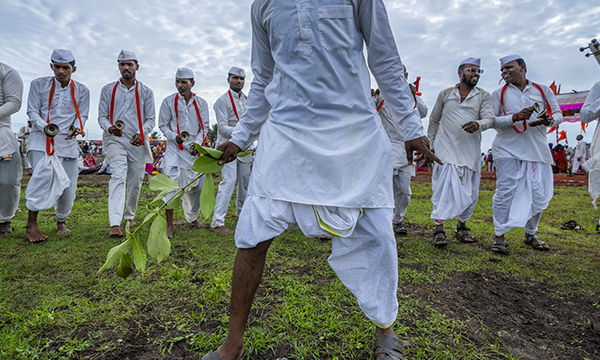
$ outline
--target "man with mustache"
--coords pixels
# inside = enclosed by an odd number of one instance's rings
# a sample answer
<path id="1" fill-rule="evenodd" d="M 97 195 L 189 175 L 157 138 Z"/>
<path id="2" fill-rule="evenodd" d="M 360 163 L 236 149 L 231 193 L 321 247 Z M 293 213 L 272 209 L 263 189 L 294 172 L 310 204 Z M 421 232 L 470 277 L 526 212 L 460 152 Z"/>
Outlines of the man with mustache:
<path id="1" fill-rule="evenodd" d="M 506 84 L 492 93 L 492 99 L 495 117 L 493 127 L 498 132 L 492 145 L 497 178 L 496 183 L 496 191 L 493 197 L 493 217 L 496 236 L 491 248 L 494 253 L 508 254 L 505 241 L 505 233 L 515 227 L 523 227 L 525 231 L 524 242 L 537 250 L 549 250 L 549 246 L 535 235 L 543 211 L 547 206 L 553 195 L 553 174 L 552 170 L 553 158 L 547 143 L 547 128 L 558 125 L 563 121 L 563 116 L 554 94 L 547 86 L 534 83 L 526 78 L 527 65 L 521 56 L 515 54 L 500 58 L 502 76 Z M 536 112 L 533 104 L 540 109 Z"/>
<path id="2" fill-rule="evenodd" d="M 222 180 L 219 185 L 211 228 L 215 232 L 226 234 L 230 234 L 233 232 L 225 226 L 224 221 L 234 189 L 237 181 L 236 212 L 236 217 L 240 214 L 246 197 L 250 176 L 250 168 L 252 156 L 245 156 L 225 165 L 221 171 Z M 214 105 L 215 115 L 217 119 L 218 127 L 217 147 L 231 138 L 232 133 L 246 109 L 246 95 L 242 92 L 245 82 L 246 75 L 244 69 L 237 67 L 233 67 L 229 70 L 227 79 L 230 88 L 227 92 L 218 98 Z"/>
<path id="3" fill-rule="evenodd" d="M 101 91 L 98 112 L 98 122 L 103 131 L 103 150 L 107 160 L 110 164 L 112 173 L 109 183 L 108 206 L 110 229 L 109 237 L 122 237 L 123 233 L 120 226 L 123 219 L 133 228 L 136 224 L 134 220 L 141 186 L 146 164 L 152 162 L 152 157 L 148 137 L 155 125 L 155 108 L 153 91 L 136 79 L 136 73 L 139 68 L 138 59 L 134 53 L 123 49 L 118 56 L 117 60 L 121 78 L 104 86 Z M 119 120 L 124 122 L 125 126 L 121 131 L 114 125 Z"/>
<path id="4" fill-rule="evenodd" d="M 188 151 L 193 147 L 192 143 L 203 144 L 209 128 L 209 118 L 208 105 L 206 101 L 192 92 L 192 88 L 195 84 L 193 70 L 183 67 L 177 69 L 175 83 L 178 93 L 171 94 L 163 100 L 159 113 L 159 127 L 167 139 L 167 147 L 164 156 L 164 173 L 174 180 L 182 187 L 187 185 L 199 175 L 191 168 L 198 157 L 194 147 L 194 156 Z M 206 176 L 202 176 L 192 187 L 187 190 L 183 197 L 182 202 L 186 220 L 198 229 L 205 227 L 198 219 L 200 208 L 200 194 Z M 166 209 L 167 235 L 170 239 L 173 235 L 173 209 Z M 178 191 L 174 190 L 165 196 L 165 203 Z M 190 139 L 185 141 L 180 135 L 185 132 L 189 133 Z M 212 176 L 208 175 L 208 181 L 213 181 Z"/>
<path id="5" fill-rule="evenodd" d="M 431 218 L 435 223 L 434 244 L 437 248 L 449 244 L 443 229 L 445 221 L 457 217 L 456 235 L 460 241 L 469 243 L 474 242 L 466 223 L 470 218 L 477 204 L 481 167 L 480 155 L 481 149 L 481 132 L 490 128 L 494 120 L 493 108 L 490 93 L 476 86 L 483 71 L 480 67 L 481 58 L 468 58 L 461 61 L 458 68 L 459 84 L 440 91 L 429 120 L 428 137 L 433 149 L 445 165 L 435 165 L 432 175 L 432 200 L 433 208 Z"/>
<path id="6" fill-rule="evenodd" d="M 204 360 L 238 360 L 244 353 L 244 334 L 253 299 L 261 279 L 268 250 L 274 239 L 288 229 L 300 228 L 307 237 L 332 236 L 332 252 L 327 260 L 342 282 L 356 297 L 361 310 L 373 322 L 377 339 L 376 357 L 382 360 L 401 360 L 403 347 L 392 326 L 397 317 L 398 254 L 392 224 L 393 212 L 393 156 L 391 144 L 381 123 L 370 94 L 370 73 L 374 76 L 390 107 L 392 114 L 403 130 L 408 161 L 412 162 L 413 151 L 420 152 L 430 159 L 440 161 L 431 151 L 403 71 L 383 0 L 352 0 L 323 2 L 316 0 L 289 1 L 254 0 L 251 11 L 253 80 L 245 113 L 233 132 L 231 139 L 217 148 L 223 152 L 219 164 L 235 160 L 237 153 L 259 137 L 248 194 L 235 232 L 237 251 L 232 277 L 231 310 L 228 335 L 220 349 L 203 356 Z M 366 43 L 369 67 L 365 61 L 364 45 Z"/>
<path id="7" fill-rule="evenodd" d="M 17 71 L 11 67 L 5 64 L 0 62 L 0 235 L 9 234 L 13 232 L 11 225 L 11 221 L 18 207 L 20 192 L 20 183 L 22 175 L 22 168 L 19 147 L 11 128 L 11 115 L 19 111 L 22 104 L 23 83 L 21 78 Z"/>
<path id="8" fill-rule="evenodd" d="M 64 235 L 71 232 L 66 225 L 66 218 L 70 213 L 76 196 L 78 173 L 77 159 L 79 151 L 76 136 L 83 133 L 83 129 L 88 118 L 89 106 L 89 91 L 87 87 L 71 78 L 72 74 L 76 71 L 75 58 L 70 50 L 57 49 L 52 52 L 50 68 L 54 71 L 54 76 L 38 78 L 32 81 L 29 92 L 27 114 L 34 125 L 31 130 L 27 157 L 33 169 L 33 175 L 27 186 L 26 197 L 29 212 L 25 235 L 31 243 L 45 241 L 48 237 L 41 232 L 37 223 L 38 212 L 54 205 L 57 222 L 57 235 Z M 46 202 L 51 195 L 48 191 L 52 188 L 53 179 L 46 176 L 56 173 L 46 168 L 42 172 L 35 169 L 46 156 L 57 156 L 61 167 L 68 180 L 61 184 L 62 192 L 56 201 Z M 58 125 L 59 133 L 54 135 L 48 133 L 43 129 L 49 124 Z"/>

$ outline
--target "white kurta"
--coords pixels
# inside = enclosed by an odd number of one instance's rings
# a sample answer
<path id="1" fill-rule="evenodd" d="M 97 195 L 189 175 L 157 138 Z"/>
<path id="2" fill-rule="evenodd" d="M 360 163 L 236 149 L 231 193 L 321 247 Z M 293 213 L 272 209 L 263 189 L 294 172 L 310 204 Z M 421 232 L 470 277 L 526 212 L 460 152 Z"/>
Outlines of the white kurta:
<path id="1" fill-rule="evenodd" d="M 572 173 L 574 174 L 578 172 L 579 168 L 583 165 L 586 160 L 587 150 L 587 146 L 583 139 L 579 140 L 575 148 L 574 149 L 574 153 L 571 160 L 572 164 Z"/>
<path id="2" fill-rule="evenodd" d="M 318 6 L 317 1 L 266 1 L 260 0 L 253 3 L 252 18 L 253 29 L 252 68 L 255 75 L 249 95 L 246 112 L 234 130 L 231 141 L 244 148 L 253 142 L 261 132 L 248 194 L 297 203 L 356 208 L 393 207 L 392 185 L 392 148 L 371 100 L 370 74 L 363 56 L 363 44 L 366 42 L 370 68 L 383 94 L 387 94 L 391 110 L 402 124 L 405 140 L 411 140 L 423 136 L 423 128 L 410 90 L 408 86 L 382 1 L 378 0 L 329 1 L 327 6 Z"/>
<path id="3" fill-rule="evenodd" d="M 444 221 L 456 217 L 462 222 L 469 220 L 477 203 L 481 168 L 480 164 L 481 132 L 490 128 L 494 121 L 491 97 L 486 91 L 475 86 L 461 103 L 457 84 L 440 92 L 438 96 L 430 117 L 428 132 L 428 137 L 438 157 L 443 161 L 444 165 L 436 164 L 432 176 L 432 198 L 433 210 L 430 217 L 435 220 Z M 479 124 L 479 129 L 474 133 L 468 133 L 460 127 L 473 120 Z"/>
<path id="4" fill-rule="evenodd" d="M 211 224 L 212 228 L 220 227 L 225 225 L 224 221 L 234 189 L 237 183 L 236 212 L 236 216 L 239 216 L 242 210 L 250 180 L 250 163 L 253 156 L 246 156 L 224 165 L 221 171 L 222 179 L 221 183 L 219 184 L 213 218 Z M 241 118 L 246 109 L 246 96 L 241 91 L 239 93 L 229 90 L 218 98 L 214 105 L 215 114 L 217 119 L 218 127 L 218 133 L 217 146 L 230 140 L 233 132 L 239 121 L 238 116 Z"/>
<path id="5" fill-rule="evenodd" d="M 202 98 L 194 95 L 187 104 L 184 97 L 176 93 L 166 97 L 161 104 L 159 115 L 159 127 L 167 139 L 167 146 L 164 157 L 164 173 L 179 184 L 182 187 L 187 185 L 200 174 L 191 169 L 197 157 L 190 154 L 188 150 L 192 145 L 192 141 L 201 145 L 209 128 L 209 122 L 208 103 Z M 182 199 L 182 204 L 186 220 L 190 223 L 198 219 L 200 208 L 200 195 L 205 177 L 203 177 L 195 184 L 188 188 Z M 180 133 L 186 131 L 190 134 L 190 140 L 182 144 L 182 149 L 179 149 L 176 139 L 178 124 Z M 174 190 L 162 199 L 166 202 L 178 191 Z M 175 111 L 175 99 L 176 95 L 178 99 L 177 117 Z M 194 102 L 196 102 L 201 119 L 199 119 Z M 208 174 L 211 181 L 213 177 Z"/>
<path id="6" fill-rule="evenodd" d="M 11 128 L 11 115 L 19 111 L 22 101 L 23 83 L 17 71 L 5 64 L 0 62 L 0 222 L 6 222 L 11 220 L 14 215 L 19 203 L 20 187 L 20 183 L 22 175 L 22 170 L 17 140 L 15 138 Z"/>
<path id="7" fill-rule="evenodd" d="M 135 217 L 140 190 L 144 175 L 145 164 L 153 162 L 148 138 L 155 125 L 155 108 L 153 91 L 139 81 L 128 90 L 119 80 L 115 95 L 113 121 L 121 120 L 125 122 L 125 128 L 120 138 L 111 134 L 107 131 L 112 125 L 110 121 L 111 102 L 113 90 L 117 82 L 109 83 L 102 88 L 99 104 L 98 115 L 98 122 L 103 131 L 103 152 L 110 163 L 112 172 L 109 184 L 108 208 L 109 214 L 109 222 L 111 226 L 119 226 L 123 219 L 130 220 Z M 141 134 L 141 129 L 144 134 L 144 145 L 134 146 L 129 142 L 131 137 L 136 134 Z M 140 113 L 143 127 L 140 129 L 136 101 L 136 88 L 138 88 Z"/>
<path id="8" fill-rule="evenodd" d="M 598 197 L 600 197 L 600 126 L 597 125 L 594 134 L 590 147 L 591 153 L 591 159 L 586 163 L 589 173 L 589 183 L 588 187 L 590 195 L 594 199 L 593 202 L 595 208 Z M 591 89 L 581 110 L 580 115 L 581 120 L 585 123 L 589 123 L 600 118 L 600 82 L 597 82 Z"/>
<path id="9" fill-rule="evenodd" d="M 541 109 L 546 109 L 546 104 L 540 91 L 529 82 L 523 91 L 511 84 L 507 86 L 502 105 L 501 100 L 502 88 L 495 90 L 492 95 L 495 117 L 493 126 L 497 132 L 492 147 L 497 176 L 496 191 L 493 200 L 493 211 L 495 232 L 497 236 L 503 235 L 514 227 L 524 227 L 528 234 L 534 234 L 541 216 L 542 211 L 546 208 L 553 195 L 553 176 L 551 168 L 553 161 L 546 137 L 547 126 L 529 127 L 523 132 L 519 133 L 513 127 L 512 115 L 526 108 L 533 106 L 534 102 L 538 103 Z M 546 85 L 540 85 L 552 110 L 553 120 L 549 126 L 554 126 L 560 124 L 563 118 L 560 108 L 552 91 Z M 523 122 L 518 122 L 514 125 L 522 132 Z M 536 120 L 538 114 L 534 113 L 527 122 L 531 122 Z"/>
<path id="10" fill-rule="evenodd" d="M 412 176 L 415 176 L 415 164 L 409 165 L 407 159 L 404 140 L 400 123 L 395 121 L 389 108 L 389 103 L 385 102 L 383 95 L 375 100 L 375 104 L 382 122 L 384 128 L 392 145 L 394 162 L 393 184 L 394 198 L 394 216 L 392 222 L 395 224 L 402 222 L 406 214 L 407 208 L 410 202 L 411 194 L 410 182 Z M 420 117 L 423 118 L 427 115 L 428 110 L 426 105 L 420 97 L 417 97 L 417 109 Z"/>
<path id="11" fill-rule="evenodd" d="M 13 153 L 18 150 L 18 144 L 11 129 L 11 115 L 19 111 L 22 103 L 23 83 L 17 71 L 5 64 L 0 62 L 0 159 L 12 157 Z"/>
<path id="12" fill-rule="evenodd" d="M 236 230 L 236 245 L 241 246 L 270 239 L 294 224 L 313 229 L 319 228 L 316 212 L 324 217 L 346 219 L 342 221 L 323 220 L 326 224 L 341 227 L 343 238 L 334 237 L 329 262 L 343 283 L 357 298 L 361 308 L 368 318 L 385 328 L 394 322 L 397 314 L 397 260 L 396 245 L 391 225 L 393 201 L 392 192 L 393 157 L 391 145 L 379 118 L 370 93 L 370 74 L 363 55 L 363 44 L 366 43 L 370 69 L 383 93 L 387 96 L 393 116 L 401 123 L 405 140 L 412 140 L 423 136 L 423 128 L 402 68 L 383 2 L 379 0 L 255 0 L 252 6 L 252 25 L 253 29 L 252 64 L 254 76 L 245 114 L 234 130 L 231 141 L 244 149 L 260 135 L 248 196 Z"/>
<path id="13" fill-rule="evenodd" d="M 481 148 L 481 133 L 491 127 L 494 121 L 494 115 L 491 97 L 488 92 L 478 87 L 474 87 L 463 102 L 460 101 L 460 94 L 457 85 L 440 92 L 429 118 L 428 137 L 432 147 L 444 164 L 452 164 L 458 166 L 465 166 L 477 173 L 481 172 L 480 160 Z M 460 126 L 475 120 L 479 125 L 479 129 L 474 133 L 469 133 L 463 130 Z"/>
<path id="14" fill-rule="evenodd" d="M 52 77 L 44 77 L 35 79 L 31 82 L 28 100 L 27 114 L 33 125 L 30 134 L 30 146 L 27 151 L 37 151 L 46 152 L 46 136 L 43 130 L 47 123 L 49 98 L 53 80 L 55 84 L 55 90 L 50 111 L 50 123 L 56 124 L 59 128 L 59 132 L 54 138 L 55 155 L 76 160 L 79 152 L 76 137 L 66 141 L 71 125 L 79 129 L 81 128 L 72 99 L 71 88 L 69 84 L 63 88 L 59 82 Z M 72 80 L 75 85 L 75 96 L 84 128 L 88 118 L 89 108 L 89 89 L 78 81 Z"/>
<path id="15" fill-rule="evenodd" d="M 523 128 L 523 122 L 512 123 L 512 115 L 526 108 L 530 107 L 537 102 L 541 109 L 546 109 L 546 104 L 540 91 L 529 82 L 523 91 L 511 84 L 508 85 L 504 95 L 504 106 L 501 105 L 501 99 L 502 87 L 492 92 L 492 99 L 495 117 L 493 127 L 498 132 L 492 145 L 494 160 L 502 158 L 511 158 L 525 161 L 538 162 L 553 164 L 553 159 L 547 141 L 546 133 L 549 127 L 558 125 L 563 121 L 563 116 L 554 94 L 547 86 L 539 84 L 552 108 L 553 122 L 548 126 L 527 127 L 526 131 L 519 133 L 511 126 L 515 125 L 521 132 Z M 533 113 L 527 122 L 537 121 L 537 114 Z M 503 109 L 508 114 L 504 115 Z"/>
<path id="16" fill-rule="evenodd" d="M 167 139 L 167 144 L 164 163 L 164 167 L 179 167 L 191 169 L 198 156 L 192 156 L 188 151 L 193 142 L 201 144 L 209 130 L 209 115 L 207 102 L 202 98 L 198 96 L 193 96 L 187 104 L 184 96 L 178 95 L 178 119 L 175 113 L 174 99 L 177 93 L 167 96 L 162 102 L 159 113 L 159 128 Z M 182 144 L 183 149 L 181 151 L 176 143 L 177 129 L 177 122 L 179 126 L 180 133 L 187 131 L 190 135 L 190 140 Z M 201 117 L 202 125 L 196 111 L 194 100 L 196 103 Z"/>
<path id="17" fill-rule="evenodd" d="M 104 86 L 101 91 L 98 110 L 98 122 L 103 131 L 103 152 L 108 158 L 118 155 L 126 155 L 129 160 L 136 162 L 151 163 L 152 157 L 148 138 L 155 126 L 155 108 L 153 91 L 148 87 L 139 81 L 129 89 L 119 81 L 115 95 L 113 121 L 121 120 L 125 122 L 125 128 L 121 137 L 114 136 L 107 131 L 112 125 L 110 121 L 110 108 L 113 90 L 116 82 L 112 82 Z M 138 121 L 135 91 L 138 86 L 142 128 L 144 135 L 144 145 L 139 146 L 135 146 L 129 143 L 131 137 L 136 134 L 140 134 L 139 119 Z"/>

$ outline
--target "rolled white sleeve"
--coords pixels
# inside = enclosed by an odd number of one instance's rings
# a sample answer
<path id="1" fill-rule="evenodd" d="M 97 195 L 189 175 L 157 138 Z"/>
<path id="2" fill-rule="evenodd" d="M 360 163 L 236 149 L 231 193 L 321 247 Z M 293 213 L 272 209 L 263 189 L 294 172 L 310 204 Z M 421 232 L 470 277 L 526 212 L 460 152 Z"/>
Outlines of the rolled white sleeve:
<path id="1" fill-rule="evenodd" d="M 200 99 L 196 98 L 201 118 L 202 124 L 199 129 L 198 134 L 194 142 L 201 144 L 210 130 L 208 103 L 204 99 Z M 204 133 L 202 130 L 202 125 L 204 128 Z"/>
<path id="2" fill-rule="evenodd" d="M 221 96 L 215 103 L 213 107 L 217 121 L 218 125 L 218 130 L 223 138 L 227 139 L 231 138 L 233 131 L 235 127 L 228 124 L 229 119 L 228 106 L 229 105 L 225 99 Z"/>
<path id="3" fill-rule="evenodd" d="M 1 79 L 0 86 L 2 86 L 2 92 L 4 96 L 4 104 L 0 105 L 0 121 L 8 121 L 9 116 L 19 111 L 21 107 L 22 103 L 23 83 L 21 78 L 17 71 L 9 67 L 3 75 L 3 79 Z"/>
<path id="4" fill-rule="evenodd" d="M 600 117 L 600 82 L 597 82 L 591 89 L 581 110 L 580 115 L 581 120 L 585 123 L 589 123 L 594 120 Z"/>
<path id="5" fill-rule="evenodd" d="M 159 127 L 162 132 L 166 138 L 170 141 L 175 142 L 177 134 L 171 130 L 170 124 L 172 117 L 171 109 L 167 100 L 171 97 L 166 97 L 163 101 L 159 110 Z"/>
<path id="6" fill-rule="evenodd" d="M 34 126 L 41 130 L 46 126 L 47 122 L 46 120 L 42 119 L 41 115 L 42 99 L 41 95 L 43 90 L 42 87 L 42 82 L 34 80 L 31 84 L 29 93 L 28 97 L 27 108 L 27 114 L 33 125 Z"/>
<path id="7" fill-rule="evenodd" d="M 429 123 L 427 135 L 431 148 L 434 149 L 435 140 L 441 119 L 442 114 L 443 110 L 443 99 L 445 91 L 441 91 L 438 95 L 437 99 L 429 118 Z"/>
<path id="8" fill-rule="evenodd" d="M 144 108 L 143 112 L 144 116 L 143 123 L 143 128 L 145 136 L 149 136 L 156 125 L 156 118 L 155 109 L 154 96 L 153 92 L 149 87 L 145 87 L 143 103 Z"/>
<path id="9" fill-rule="evenodd" d="M 110 84 L 103 87 L 101 91 L 98 108 L 98 121 L 99 125 L 104 131 L 108 132 L 108 129 L 112 126 L 110 122 L 110 113 L 109 115 L 110 107 L 110 96 L 111 84 Z"/>
<path id="10" fill-rule="evenodd" d="M 492 93 L 492 103 L 493 107 L 494 119 L 492 127 L 498 129 L 506 129 L 511 127 L 514 123 L 512 119 L 513 114 L 504 115 L 502 109 L 501 98 L 501 94 L 499 90 L 497 90 Z"/>
<path id="11" fill-rule="evenodd" d="M 476 120 L 479 125 L 479 131 L 483 132 L 483 131 L 487 130 L 493 126 L 494 122 L 494 110 L 491 96 L 488 92 L 483 92 L 482 97 L 482 102 L 480 110 L 480 120 Z"/>

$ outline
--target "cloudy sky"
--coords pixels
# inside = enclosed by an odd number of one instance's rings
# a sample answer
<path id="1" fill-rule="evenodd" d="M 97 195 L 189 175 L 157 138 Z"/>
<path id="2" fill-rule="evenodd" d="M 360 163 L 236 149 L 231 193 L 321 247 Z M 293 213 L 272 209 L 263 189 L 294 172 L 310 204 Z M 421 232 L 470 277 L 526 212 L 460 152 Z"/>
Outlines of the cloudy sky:
<path id="1" fill-rule="evenodd" d="M 25 103 L 31 79 L 52 74 L 48 63 L 53 48 L 71 48 L 77 60 L 77 71 L 73 77 L 89 87 L 91 95 L 90 115 L 86 129 L 88 139 L 101 139 L 101 131 L 97 123 L 97 105 L 101 87 L 119 77 L 116 58 L 121 48 L 134 51 L 141 62 L 137 78 L 154 89 L 157 112 L 163 98 L 174 92 L 174 72 L 181 65 L 195 70 L 196 81 L 195 92 L 207 100 L 211 109 L 211 123 L 215 122 L 212 104 L 227 88 L 227 70 L 234 65 L 249 69 L 251 44 L 250 13 L 251 0 L 190 1 L 184 0 L 159 1 L 147 0 L 90 0 L 82 1 L 2 0 L 0 15 L 0 60 L 18 70 L 25 83 L 24 107 L 13 118 L 13 131 L 17 131 L 27 120 Z M 470 56 L 481 57 L 484 73 L 478 85 L 490 92 L 499 87 L 500 74 L 498 58 L 513 53 L 522 55 L 528 64 L 528 79 L 549 86 L 553 81 L 562 84 L 562 92 L 589 90 L 600 77 L 600 68 L 593 58 L 585 58 L 578 48 L 587 45 L 592 38 L 600 38 L 600 4 L 591 0 L 548 0 L 542 1 L 512 0 L 385 0 L 399 52 L 409 71 L 410 82 L 420 75 L 422 96 L 431 111 L 438 91 L 457 83 L 456 68 L 461 59 Z M 580 131 L 580 124 L 566 124 L 569 143 L 573 146 Z M 496 132 L 490 130 L 483 134 L 482 150 L 488 150 Z M 594 124 L 585 139 L 590 142 Z M 248 90 L 252 76 L 248 75 L 246 89 Z"/>

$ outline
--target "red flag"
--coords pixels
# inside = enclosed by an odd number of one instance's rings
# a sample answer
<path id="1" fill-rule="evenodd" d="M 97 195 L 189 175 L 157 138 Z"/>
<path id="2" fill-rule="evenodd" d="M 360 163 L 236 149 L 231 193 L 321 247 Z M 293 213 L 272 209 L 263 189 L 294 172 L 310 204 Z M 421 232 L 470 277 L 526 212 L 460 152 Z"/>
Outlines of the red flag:
<path id="1" fill-rule="evenodd" d="M 549 87 L 553 92 L 556 96 L 557 93 L 557 90 L 556 85 L 554 80 L 553 82 Z"/>
<path id="2" fill-rule="evenodd" d="M 589 125 L 587 124 L 582 121 L 581 124 L 582 129 L 585 134 L 586 132 L 586 127 Z"/>
<path id="3" fill-rule="evenodd" d="M 558 139 L 556 140 L 559 141 L 560 141 L 564 139 L 567 143 L 568 145 L 568 141 L 566 141 L 566 131 L 564 130 L 562 131 L 560 131 L 559 134 L 560 135 Z"/>
<path id="4" fill-rule="evenodd" d="M 149 141 L 152 141 L 152 135 L 149 135 Z"/>
<path id="5" fill-rule="evenodd" d="M 549 134 L 557 130 L 558 128 L 559 127 L 555 126 L 551 128 L 550 128 L 548 132 L 546 133 Z"/>
<path id="6" fill-rule="evenodd" d="M 561 84 L 559 84 L 557 94 L 560 94 L 561 86 Z"/>

